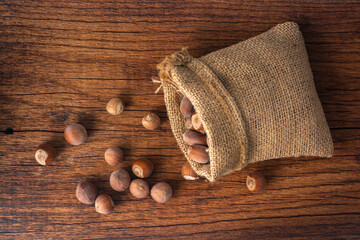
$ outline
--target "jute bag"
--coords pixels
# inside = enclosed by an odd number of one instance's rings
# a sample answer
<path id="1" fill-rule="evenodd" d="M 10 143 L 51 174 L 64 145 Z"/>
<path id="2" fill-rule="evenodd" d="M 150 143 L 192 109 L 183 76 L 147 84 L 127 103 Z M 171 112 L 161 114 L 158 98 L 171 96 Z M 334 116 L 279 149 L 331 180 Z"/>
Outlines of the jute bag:
<path id="1" fill-rule="evenodd" d="M 288 22 L 278 25 L 264 33 L 229 47 L 219 50 L 198 58 L 193 58 L 185 48 L 165 58 L 163 62 L 158 65 L 160 81 L 164 90 L 164 98 L 173 133 L 184 155 L 196 172 L 210 181 L 214 181 L 224 175 L 242 169 L 250 163 L 272 159 L 291 157 L 308 156 L 331 157 L 333 153 L 333 145 L 331 136 L 320 101 L 317 95 L 302 35 L 296 23 Z M 185 119 L 180 112 L 179 104 L 183 95 L 188 97 L 207 128 L 206 133 L 208 137 L 210 164 L 200 164 L 190 159 L 187 155 L 188 146 L 183 140 L 182 135 L 185 131 Z"/>

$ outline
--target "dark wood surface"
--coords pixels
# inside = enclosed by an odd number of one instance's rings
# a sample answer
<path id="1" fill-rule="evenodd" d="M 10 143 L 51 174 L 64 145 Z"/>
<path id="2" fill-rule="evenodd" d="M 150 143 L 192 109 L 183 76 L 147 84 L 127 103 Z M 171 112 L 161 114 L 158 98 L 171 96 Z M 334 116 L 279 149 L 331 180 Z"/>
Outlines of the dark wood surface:
<path id="1" fill-rule="evenodd" d="M 113 1 L 103 0 L 81 1 L 38 1 L 2 0 L 0 4 L 1 33 L 0 140 L 0 239 L 57 239 L 61 238 L 134 239 L 290 239 L 307 238 L 360 239 L 360 29 L 360 1 L 235 1 L 209 0 L 189 1 Z M 289 20 L 299 23 L 304 36 L 316 85 L 334 140 L 335 156 L 329 159 L 307 158 L 272 160 L 251 165 L 242 171 L 225 176 L 212 185 L 204 180 L 184 181 L 179 170 L 185 161 L 172 135 L 161 92 L 155 96 L 156 86 L 149 79 L 157 73 L 155 66 L 168 54 L 187 45 L 194 56 L 199 56 L 241 41 L 267 30 L 277 24 Z M 159 181 L 167 181 L 173 186 L 174 196 L 167 204 L 157 204 L 150 198 L 136 201 L 129 192 L 119 193 L 111 190 L 108 181 L 109 175 L 116 167 L 107 166 L 103 157 L 105 149 L 114 145 L 125 148 L 125 167 L 142 156 L 154 161 L 155 171 L 148 181 L 151 185 Z M 108 215 L 101 215 L 95 212 L 94 207 L 80 204 L 75 197 L 75 188 L 78 180 L 89 177 L 103 191 L 112 196 L 116 204 L 115 213 Z M 85 144 L 72 147 L 64 141 L 63 132 L 66 125 L 74 122 L 80 122 L 88 129 L 89 137 Z M 33 156 L 35 148 L 43 142 L 51 142 L 58 150 L 58 158 L 50 166 L 44 167 L 37 164 Z M 262 171 L 269 182 L 263 194 L 256 195 L 250 194 L 245 185 L 246 174 L 255 169 Z M 159 130 L 147 132 L 140 123 L 146 111 L 156 111 L 163 121 Z M 105 110 L 106 101 L 114 97 L 122 97 L 127 103 L 126 111 L 120 116 L 110 116 Z"/>

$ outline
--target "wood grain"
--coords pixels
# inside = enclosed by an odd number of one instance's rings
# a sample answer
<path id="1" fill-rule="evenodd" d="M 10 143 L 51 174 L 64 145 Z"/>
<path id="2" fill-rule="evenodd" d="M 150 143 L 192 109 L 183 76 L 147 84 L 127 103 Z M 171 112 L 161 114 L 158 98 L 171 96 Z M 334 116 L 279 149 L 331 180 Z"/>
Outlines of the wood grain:
<path id="1" fill-rule="evenodd" d="M 0 233 L 2 239 L 115 239 L 250 239 L 360 239 L 360 233 L 360 49 L 360 1 L 240 1 L 206 0 L 164 1 L 160 0 L 142 1 L 112 1 L 108 0 L 64 1 L 2 0 L 0 4 L 1 19 L 0 90 Z M 304 36 L 316 85 L 331 131 L 335 146 L 335 156 L 329 159 L 307 158 L 272 160 L 250 165 L 244 170 L 224 177 L 212 185 L 203 180 L 192 182 L 181 179 L 180 168 L 185 160 L 177 146 L 170 129 L 162 94 L 153 94 L 157 87 L 149 79 L 157 73 L 155 67 L 166 55 L 187 45 L 194 56 L 199 56 L 241 41 L 267 30 L 276 24 L 289 20 L 299 23 Z M 152 199 L 136 200 L 128 192 L 118 193 L 111 190 L 108 182 L 109 174 L 118 167 L 108 167 L 103 158 L 105 149 L 114 145 L 122 147 L 125 151 L 125 167 L 141 156 L 153 161 L 156 169 L 148 181 L 151 185 L 159 181 L 167 181 L 173 186 L 174 196 L 167 204 L 157 204 Z M 106 216 L 97 214 L 93 206 L 82 205 L 75 199 L 75 188 L 78 181 L 85 177 L 90 178 L 101 189 L 112 196 L 116 204 L 115 213 Z M 81 146 L 70 146 L 64 141 L 63 132 L 66 125 L 73 122 L 81 122 L 89 131 L 89 140 Z M 48 167 L 39 166 L 33 158 L 34 149 L 42 142 L 50 142 L 58 150 L 58 158 Z M 268 184 L 263 194 L 254 195 L 249 193 L 245 185 L 246 174 L 255 169 L 262 171 L 266 177 Z M 106 101 L 114 97 L 122 97 L 127 103 L 126 111 L 120 116 L 110 116 L 105 110 Z M 141 126 L 141 119 L 148 110 L 160 114 L 162 122 L 160 130 L 148 131 Z"/>

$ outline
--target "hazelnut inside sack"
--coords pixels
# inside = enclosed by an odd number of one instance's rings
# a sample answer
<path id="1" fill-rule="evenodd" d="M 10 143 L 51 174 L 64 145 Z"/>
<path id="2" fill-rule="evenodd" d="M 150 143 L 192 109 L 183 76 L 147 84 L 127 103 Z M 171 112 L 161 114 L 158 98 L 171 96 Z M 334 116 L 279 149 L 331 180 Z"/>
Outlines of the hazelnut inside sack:
<path id="1" fill-rule="evenodd" d="M 250 163 L 272 159 L 303 156 L 331 157 L 333 153 L 333 145 L 331 136 L 320 101 L 317 95 L 309 62 L 303 38 L 297 24 L 292 21 L 277 25 L 268 31 L 247 40 L 223 49 L 208 54 L 199 58 L 193 58 L 185 48 L 165 58 L 163 62 L 158 65 L 160 80 L 164 90 L 164 99 L 173 133 L 181 149 L 191 166 L 197 174 L 205 177 L 210 181 L 214 181 L 224 175 L 243 168 Z M 188 147 L 182 136 L 187 130 L 185 126 L 187 119 L 180 113 L 180 102 L 184 94 L 193 104 L 196 113 L 206 127 L 205 133 L 207 138 L 209 158 L 209 164 L 201 164 L 189 158 L 188 153 Z"/>

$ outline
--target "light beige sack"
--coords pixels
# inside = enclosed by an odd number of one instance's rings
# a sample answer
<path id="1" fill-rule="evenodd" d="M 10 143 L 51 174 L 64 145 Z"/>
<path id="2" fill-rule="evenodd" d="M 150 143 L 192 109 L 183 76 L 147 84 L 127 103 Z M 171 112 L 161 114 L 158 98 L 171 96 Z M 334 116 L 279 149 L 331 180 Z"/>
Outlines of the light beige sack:
<path id="1" fill-rule="evenodd" d="M 278 25 L 264 33 L 229 47 L 211 53 L 199 58 L 193 58 L 185 49 L 165 58 L 163 62 L 158 65 L 160 80 L 164 90 L 164 98 L 173 133 L 186 158 L 196 172 L 210 181 L 214 181 L 221 176 L 243 168 L 250 163 L 272 159 L 290 157 L 308 156 L 331 157 L 333 153 L 333 145 L 331 136 L 320 101 L 317 95 L 302 35 L 296 23 L 288 22 Z M 188 158 L 187 153 L 188 146 L 183 140 L 182 135 L 185 131 L 185 119 L 180 112 L 179 104 L 183 95 L 188 97 L 207 128 L 206 133 L 208 137 L 210 164 L 202 165 Z"/>

